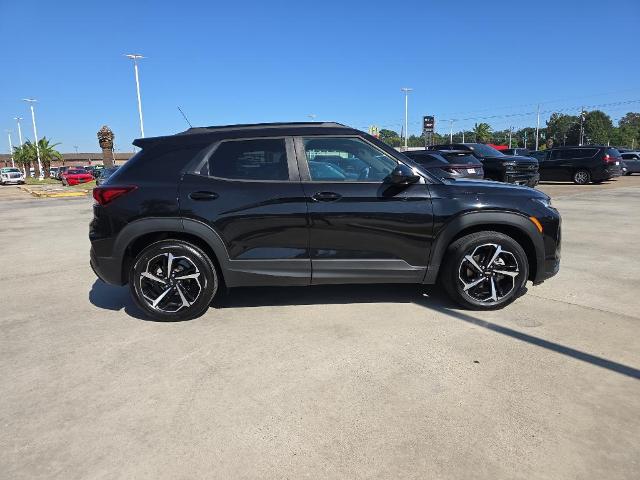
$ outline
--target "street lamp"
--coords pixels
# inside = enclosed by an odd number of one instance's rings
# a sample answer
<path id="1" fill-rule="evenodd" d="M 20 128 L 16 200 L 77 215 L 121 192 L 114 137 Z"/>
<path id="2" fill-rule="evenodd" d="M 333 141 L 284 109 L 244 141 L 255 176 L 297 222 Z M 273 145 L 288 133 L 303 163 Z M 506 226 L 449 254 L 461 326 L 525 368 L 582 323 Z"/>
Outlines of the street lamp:
<path id="1" fill-rule="evenodd" d="M 408 147 L 408 97 L 409 93 L 414 89 L 408 87 L 404 87 L 400 89 L 405 95 L 405 138 L 404 147 L 406 151 Z"/>
<path id="2" fill-rule="evenodd" d="M 24 118 L 20 117 L 14 117 L 14 120 L 16 120 L 18 129 L 18 131 L 20 146 L 24 145 L 23 144 L 21 128 L 21 126 L 20 121 Z"/>
<path id="3" fill-rule="evenodd" d="M 14 167 L 15 167 L 14 159 L 13 154 L 13 148 L 11 136 L 11 130 L 6 130 L 6 131 L 8 135 L 9 146 L 11 159 L 11 166 Z"/>
<path id="4" fill-rule="evenodd" d="M 144 133 L 143 116 L 142 111 L 140 90 L 138 68 L 138 60 L 146 58 L 139 54 L 125 54 L 126 57 L 133 60 L 135 77 L 136 84 L 136 88 L 138 107 L 140 126 L 141 137 L 144 138 Z"/>
<path id="5" fill-rule="evenodd" d="M 34 133 L 34 137 L 36 149 L 38 165 L 40 174 L 40 179 L 43 173 L 43 172 L 39 149 L 37 132 L 36 125 L 34 107 L 34 103 L 36 103 L 36 100 L 31 98 L 24 98 L 23 100 L 29 104 L 32 116 L 32 120 Z"/>

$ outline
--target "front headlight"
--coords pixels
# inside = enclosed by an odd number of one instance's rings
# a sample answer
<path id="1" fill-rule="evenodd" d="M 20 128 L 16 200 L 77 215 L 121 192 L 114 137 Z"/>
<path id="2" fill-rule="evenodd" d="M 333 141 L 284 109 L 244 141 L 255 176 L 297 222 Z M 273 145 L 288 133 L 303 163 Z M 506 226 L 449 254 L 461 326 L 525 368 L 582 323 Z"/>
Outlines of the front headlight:
<path id="1" fill-rule="evenodd" d="M 554 208 L 551 202 L 551 199 L 549 198 L 533 198 L 532 200 L 537 202 L 543 205 L 544 207 L 549 208 Z"/>

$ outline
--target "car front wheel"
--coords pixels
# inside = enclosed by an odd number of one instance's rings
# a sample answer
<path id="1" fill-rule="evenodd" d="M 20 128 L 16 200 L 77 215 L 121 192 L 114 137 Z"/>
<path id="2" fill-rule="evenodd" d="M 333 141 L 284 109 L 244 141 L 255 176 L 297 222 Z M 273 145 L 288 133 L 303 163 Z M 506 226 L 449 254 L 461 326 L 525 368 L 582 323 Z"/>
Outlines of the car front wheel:
<path id="1" fill-rule="evenodd" d="M 207 310 L 219 287 L 219 280 L 215 265 L 204 251 L 192 244 L 179 240 L 163 240 L 150 245 L 137 255 L 129 274 L 129 284 L 133 298 L 138 306 L 153 319 L 164 321 L 176 321 L 192 319 L 201 315 Z"/>
<path id="2" fill-rule="evenodd" d="M 490 310 L 502 308 L 515 300 L 523 289 L 528 277 L 528 262 L 526 254 L 521 245 L 512 238 L 500 232 L 485 231 L 470 234 L 460 238 L 450 245 L 440 278 L 444 288 L 454 301 L 466 308 L 476 310 Z"/>

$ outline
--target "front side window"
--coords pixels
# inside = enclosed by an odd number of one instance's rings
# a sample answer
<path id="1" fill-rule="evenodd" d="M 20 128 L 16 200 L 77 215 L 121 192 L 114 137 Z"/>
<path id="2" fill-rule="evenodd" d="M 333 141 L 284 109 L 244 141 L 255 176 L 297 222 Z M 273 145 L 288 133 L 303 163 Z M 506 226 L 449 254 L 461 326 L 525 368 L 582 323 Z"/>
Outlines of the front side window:
<path id="1" fill-rule="evenodd" d="M 285 139 L 250 139 L 252 140 L 228 141 L 221 143 L 211 156 L 209 160 L 209 175 L 216 177 L 235 180 L 244 180 L 285 181 L 289 179 Z"/>
<path id="2" fill-rule="evenodd" d="M 391 157 L 362 140 L 357 138 L 339 137 L 310 137 L 303 140 L 311 181 L 350 182 L 380 182 L 389 176 L 398 163 Z"/>

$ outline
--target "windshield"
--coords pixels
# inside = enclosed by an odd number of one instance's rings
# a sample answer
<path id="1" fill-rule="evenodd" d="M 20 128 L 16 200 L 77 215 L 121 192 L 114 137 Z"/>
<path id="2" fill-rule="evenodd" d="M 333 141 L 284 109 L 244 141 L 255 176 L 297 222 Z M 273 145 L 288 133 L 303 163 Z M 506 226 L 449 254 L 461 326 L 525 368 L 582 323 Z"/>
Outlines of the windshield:
<path id="1" fill-rule="evenodd" d="M 21 173 L 21 171 L 17 168 L 2 168 L 1 170 L 0 168 L 0 172 L 5 173 Z"/>
<path id="2" fill-rule="evenodd" d="M 487 145 L 481 144 L 471 144 L 467 146 L 477 155 L 481 157 L 485 157 L 504 156 L 501 152 Z"/>

